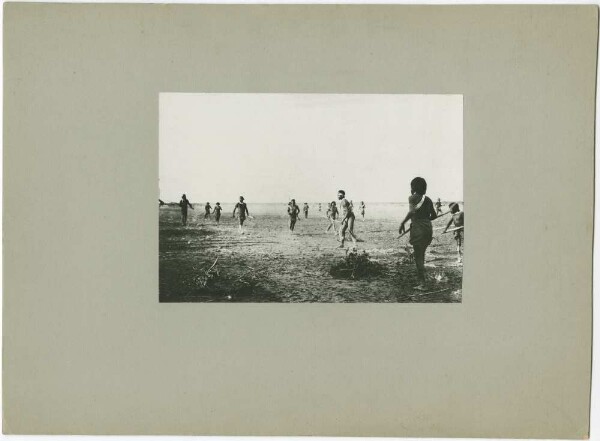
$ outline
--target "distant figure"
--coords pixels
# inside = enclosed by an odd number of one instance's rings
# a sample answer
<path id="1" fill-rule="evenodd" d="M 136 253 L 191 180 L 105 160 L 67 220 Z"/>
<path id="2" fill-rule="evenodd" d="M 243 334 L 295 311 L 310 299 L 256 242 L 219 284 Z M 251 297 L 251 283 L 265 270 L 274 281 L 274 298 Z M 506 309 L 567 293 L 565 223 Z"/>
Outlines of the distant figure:
<path id="1" fill-rule="evenodd" d="M 440 198 L 438 198 L 436 204 L 435 203 L 436 211 L 437 215 L 440 215 L 442 213 L 441 206 L 442 208 L 442 204 Z"/>
<path id="2" fill-rule="evenodd" d="M 345 190 L 338 190 L 338 198 L 340 201 L 340 205 L 342 213 L 341 227 L 340 232 L 340 239 L 341 244 L 338 248 L 344 248 L 345 236 L 347 230 L 349 234 L 355 246 L 357 241 L 361 241 L 354 234 L 354 226 L 355 216 L 353 211 L 353 207 L 351 201 L 349 202 L 345 197 Z"/>
<path id="3" fill-rule="evenodd" d="M 322 210 L 322 205 L 320 202 L 318 205 L 318 211 L 321 212 Z"/>
<path id="4" fill-rule="evenodd" d="M 208 201 L 205 205 L 205 212 L 204 219 L 210 218 L 211 210 L 212 208 L 209 202 Z"/>
<path id="5" fill-rule="evenodd" d="M 217 223 L 218 224 L 220 220 L 222 207 L 220 206 L 220 202 L 217 202 L 214 208 L 213 212 L 215 215 L 215 219 Z"/>
<path id="6" fill-rule="evenodd" d="M 300 208 L 296 205 L 295 199 L 292 199 L 288 206 L 287 213 L 288 211 L 289 219 L 289 228 L 292 233 L 294 230 L 297 219 L 300 212 Z"/>
<path id="7" fill-rule="evenodd" d="M 433 234 L 431 221 L 436 219 L 437 215 L 431 199 L 425 196 L 427 185 L 425 179 L 416 176 L 411 182 L 411 195 L 408 200 L 409 204 L 409 210 L 399 228 L 399 234 L 405 233 L 405 224 L 409 219 L 411 220 L 410 233 L 410 242 L 414 249 L 414 256 L 417 269 L 417 273 L 419 284 L 415 289 L 420 290 L 425 290 L 425 269 L 424 262 L 426 249 L 432 240 Z"/>
<path id="8" fill-rule="evenodd" d="M 457 243 L 458 261 L 457 259 L 458 264 L 463 262 L 464 229 L 464 212 L 460 210 L 459 204 L 455 202 L 449 204 L 449 206 L 452 216 L 443 232 L 444 234 L 453 223 L 455 228 L 461 228 L 454 231 L 454 236 Z"/>
<path id="9" fill-rule="evenodd" d="M 332 201 L 331 205 L 330 203 L 332 218 L 334 220 L 336 220 L 338 217 L 339 212 L 335 201 Z"/>
<path id="10" fill-rule="evenodd" d="M 239 196 L 239 201 L 235 206 L 233 212 L 233 217 L 235 217 L 236 211 L 237 210 L 238 211 L 239 227 L 240 234 L 244 234 L 243 225 L 247 215 L 248 216 L 249 216 L 249 212 L 243 196 Z"/>
<path id="11" fill-rule="evenodd" d="M 308 218 L 309 206 L 307 203 L 304 203 L 303 210 L 305 217 L 306 218 Z"/>
<path id="12" fill-rule="evenodd" d="M 165 205 L 166 205 L 165 202 L 160 199 L 158 199 L 159 203 L 159 207 Z"/>
<path id="13" fill-rule="evenodd" d="M 361 201 L 359 207 L 360 211 L 363 221 L 364 221 L 366 205 L 365 206 L 364 201 Z"/>
<path id="14" fill-rule="evenodd" d="M 183 194 L 181 199 L 179 203 L 179 205 L 181 209 L 182 221 L 182 226 L 186 226 L 187 222 L 187 218 L 188 206 L 190 207 L 188 208 L 194 209 L 192 205 L 187 198 L 185 194 Z"/>
<path id="15" fill-rule="evenodd" d="M 335 220 L 337 217 L 337 212 L 338 214 L 337 207 L 335 201 L 333 201 L 329 204 L 329 208 L 326 212 L 327 219 L 328 219 L 330 223 L 326 231 L 327 233 L 332 227 L 335 235 L 336 233 L 337 235 L 337 230 L 335 224 Z"/>

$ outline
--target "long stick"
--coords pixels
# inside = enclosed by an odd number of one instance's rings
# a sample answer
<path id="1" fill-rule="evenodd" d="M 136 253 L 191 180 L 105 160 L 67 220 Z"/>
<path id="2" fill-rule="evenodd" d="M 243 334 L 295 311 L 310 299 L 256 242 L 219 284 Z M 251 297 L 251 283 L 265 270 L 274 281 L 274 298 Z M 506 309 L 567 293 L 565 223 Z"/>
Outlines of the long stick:
<path id="1" fill-rule="evenodd" d="M 399 239 L 406 235 L 410 230 L 411 228 L 409 225 L 409 228 L 405 230 L 405 232 L 399 235 L 398 238 Z M 450 213 L 451 213 L 451 211 L 447 211 L 447 212 L 441 214 L 434 219 L 434 221 Z"/>
<path id="2" fill-rule="evenodd" d="M 459 230 L 464 228 L 464 226 L 460 226 L 455 228 L 453 228 L 445 231 L 441 234 L 445 234 L 450 232 Z"/>
<path id="3" fill-rule="evenodd" d="M 212 265 L 206 272 L 207 273 L 211 271 L 213 269 L 217 262 L 219 258 L 220 257 L 217 257 Z"/>

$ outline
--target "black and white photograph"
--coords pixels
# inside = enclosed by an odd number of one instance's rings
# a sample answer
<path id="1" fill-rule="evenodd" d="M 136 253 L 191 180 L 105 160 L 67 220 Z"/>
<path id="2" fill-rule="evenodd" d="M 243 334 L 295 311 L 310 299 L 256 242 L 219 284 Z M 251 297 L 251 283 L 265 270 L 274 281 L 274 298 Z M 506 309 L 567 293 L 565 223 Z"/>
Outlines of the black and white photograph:
<path id="1" fill-rule="evenodd" d="M 161 93 L 159 97 L 159 302 L 392 303 L 461 303 L 464 253 L 463 148 L 463 95 L 409 94 L 277 94 Z"/>

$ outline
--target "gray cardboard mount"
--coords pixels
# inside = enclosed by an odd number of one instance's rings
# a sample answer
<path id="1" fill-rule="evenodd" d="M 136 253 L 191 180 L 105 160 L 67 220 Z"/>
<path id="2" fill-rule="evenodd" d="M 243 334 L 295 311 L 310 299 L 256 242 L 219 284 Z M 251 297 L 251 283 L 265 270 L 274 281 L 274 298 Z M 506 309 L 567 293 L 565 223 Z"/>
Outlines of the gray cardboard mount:
<path id="1" fill-rule="evenodd" d="M 584 438 L 588 435 L 591 361 L 594 118 L 598 12 L 596 6 L 293 6 L 78 4 L 7 3 L 4 10 L 4 227 L 3 429 L 5 433 L 327 435 Z M 158 299 L 158 100 L 160 92 L 447 93 L 464 95 L 464 185 L 469 227 L 462 304 L 159 304 Z M 400 199 L 406 184 L 398 182 Z"/>

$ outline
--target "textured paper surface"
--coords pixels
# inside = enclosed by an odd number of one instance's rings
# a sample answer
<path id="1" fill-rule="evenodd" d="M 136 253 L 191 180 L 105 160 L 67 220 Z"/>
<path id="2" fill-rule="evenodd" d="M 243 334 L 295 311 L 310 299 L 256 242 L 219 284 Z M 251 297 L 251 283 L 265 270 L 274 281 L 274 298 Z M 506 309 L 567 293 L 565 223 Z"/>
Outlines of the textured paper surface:
<path id="1" fill-rule="evenodd" d="M 4 12 L 4 230 L 3 431 L 9 433 L 336 435 L 584 438 L 588 432 L 591 359 L 591 282 L 595 84 L 597 40 L 596 6 L 262 6 L 6 4 Z M 469 219 L 462 305 L 356 304 L 260 305 L 158 304 L 158 100 L 159 92 L 412 93 L 464 94 L 464 196 Z M 407 184 L 398 182 L 399 201 Z"/>

